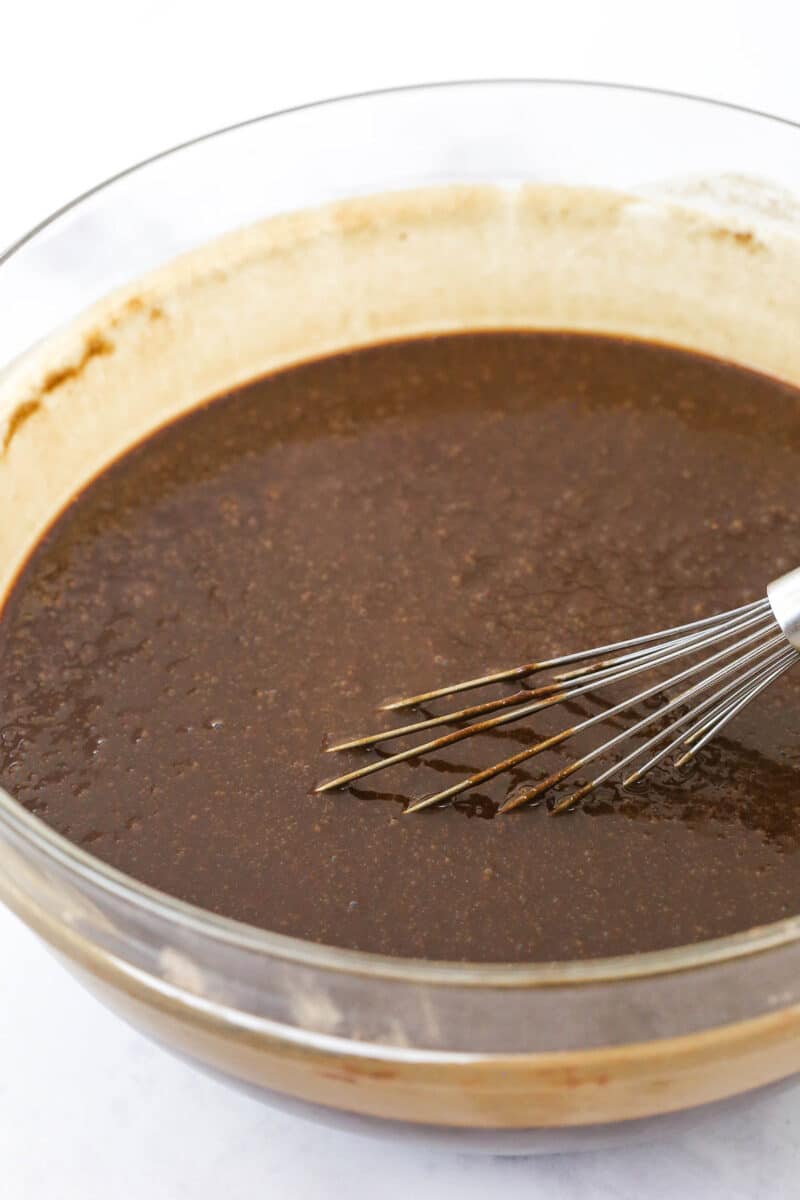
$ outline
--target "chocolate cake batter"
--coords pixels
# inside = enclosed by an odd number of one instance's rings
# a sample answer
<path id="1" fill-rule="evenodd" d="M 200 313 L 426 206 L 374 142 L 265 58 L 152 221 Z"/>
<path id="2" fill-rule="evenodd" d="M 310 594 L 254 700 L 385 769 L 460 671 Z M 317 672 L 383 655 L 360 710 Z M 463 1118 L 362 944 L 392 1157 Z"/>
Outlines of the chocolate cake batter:
<path id="1" fill-rule="evenodd" d="M 57 521 L 25 567 L 0 620 L 0 782 L 18 801 L 77 844 L 138 879 L 208 909 L 287 934 L 362 950 L 445 959 L 528 961 L 593 956 L 659 948 L 729 933 L 800 911 L 800 672 L 791 673 L 734 721 L 679 777 L 663 766 L 631 793 L 609 785 L 571 814 L 550 818 L 544 804 L 492 819 L 508 792 L 555 769 L 580 747 L 568 744 L 444 808 L 404 817 L 402 804 L 540 738 L 577 714 L 554 710 L 453 748 L 427 765 L 403 765 L 340 794 L 313 795 L 314 784 L 363 761 L 358 755 L 326 756 L 325 743 L 375 728 L 380 699 L 676 623 L 759 598 L 767 582 L 800 560 L 800 392 L 733 366 L 655 345 L 573 334 L 494 333 L 421 339 L 344 354 L 290 369 L 207 404 L 149 439 L 96 480 Z"/>

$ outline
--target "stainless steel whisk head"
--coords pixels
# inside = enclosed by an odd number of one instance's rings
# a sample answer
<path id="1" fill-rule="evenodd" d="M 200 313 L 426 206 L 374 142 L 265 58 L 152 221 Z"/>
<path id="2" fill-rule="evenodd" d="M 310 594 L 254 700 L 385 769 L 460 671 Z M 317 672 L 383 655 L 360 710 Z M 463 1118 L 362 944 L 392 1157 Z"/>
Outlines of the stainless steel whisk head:
<path id="1" fill-rule="evenodd" d="M 599 712 L 406 807 L 406 813 L 416 812 L 472 789 L 580 733 L 657 696 L 663 699 L 648 713 L 593 750 L 507 799 L 499 811 L 505 813 L 537 798 L 638 735 L 646 738 L 584 785 L 556 802 L 550 812 L 562 812 L 640 759 L 646 759 L 627 774 L 622 785 L 628 787 L 669 756 L 677 753 L 676 767 L 687 762 L 757 696 L 800 659 L 800 567 L 769 584 L 766 597 L 738 608 L 676 627 L 544 661 L 529 663 L 384 704 L 384 710 L 411 709 L 441 697 L 529 677 L 538 672 L 553 671 L 551 682 L 367 736 L 350 739 L 329 748 L 330 752 L 372 747 L 452 723 L 457 729 L 381 758 L 317 786 L 317 793 L 344 787 L 392 765 L 434 753 L 463 740 L 525 718 L 550 707 L 665 666 L 689 655 L 702 657 Z"/>

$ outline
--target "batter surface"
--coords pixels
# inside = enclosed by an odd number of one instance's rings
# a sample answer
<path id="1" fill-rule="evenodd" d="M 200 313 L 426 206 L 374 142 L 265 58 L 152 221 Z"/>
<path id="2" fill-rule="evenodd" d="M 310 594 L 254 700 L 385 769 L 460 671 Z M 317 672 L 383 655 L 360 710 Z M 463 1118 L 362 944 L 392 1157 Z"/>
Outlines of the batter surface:
<path id="1" fill-rule="evenodd" d="M 577 811 L 552 819 L 543 805 L 490 819 L 509 791 L 552 772 L 580 747 L 566 745 L 444 808 L 404 818 L 402 804 L 550 733 L 579 712 L 552 711 L 453 748 L 429 764 L 399 766 L 341 794 L 313 795 L 314 784 L 364 759 L 323 754 L 326 743 L 376 727 L 378 701 L 477 673 L 670 625 L 750 601 L 800 557 L 800 393 L 773 380 L 671 348 L 579 334 L 495 333 L 421 339 L 348 353 L 293 368 L 208 403 L 138 446 L 79 495 L 36 549 L 6 604 L 0 624 L 0 785 L 65 836 L 130 875 L 213 911 L 296 936 L 370 951 L 444 959 L 532 961 L 649 950 L 725 934 L 800 911 L 800 671 L 787 676 L 746 711 L 679 776 L 661 767 L 632 793 L 608 785 Z"/>

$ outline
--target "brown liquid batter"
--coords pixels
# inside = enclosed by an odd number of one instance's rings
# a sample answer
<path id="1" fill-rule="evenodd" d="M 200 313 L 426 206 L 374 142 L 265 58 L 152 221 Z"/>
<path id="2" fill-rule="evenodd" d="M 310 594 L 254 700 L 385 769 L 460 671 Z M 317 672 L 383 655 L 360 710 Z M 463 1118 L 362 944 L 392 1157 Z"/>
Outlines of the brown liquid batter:
<path id="1" fill-rule="evenodd" d="M 787 676 L 745 712 L 680 775 L 660 767 L 635 792 L 607 786 L 572 814 L 551 819 L 544 805 L 488 820 L 509 792 L 558 768 L 580 745 L 561 747 L 444 808 L 404 818 L 401 801 L 444 785 L 553 731 L 576 714 L 556 710 L 446 751 L 430 764 L 397 767 L 341 794 L 313 795 L 313 784 L 363 758 L 322 754 L 326 741 L 375 728 L 378 701 L 477 673 L 662 627 L 748 602 L 800 558 L 800 393 L 771 379 L 670 348 L 582 334 L 495 333 L 422 339 L 344 354 L 279 373 L 196 410 L 128 454 L 79 496 L 38 546 L 10 596 L 0 626 L 0 784 L 65 836 L 140 880 L 219 913 L 300 937 L 390 954 L 473 960 L 548 960 L 652 949 L 722 935 L 800 911 L 800 672 Z"/>

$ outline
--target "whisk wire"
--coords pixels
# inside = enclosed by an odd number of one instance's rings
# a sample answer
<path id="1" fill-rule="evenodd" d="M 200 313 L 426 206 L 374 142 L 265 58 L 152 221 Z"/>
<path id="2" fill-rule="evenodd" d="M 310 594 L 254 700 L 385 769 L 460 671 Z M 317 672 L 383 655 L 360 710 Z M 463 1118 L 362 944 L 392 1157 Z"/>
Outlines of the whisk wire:
<path id="1" fill-rule="evenodd" d="M 687 652 L 708 636 L 706 628 L 697 632 L 667 639 L 654 647 L 650 646 L 569 671 L 554 674 L 553 678 L 558 681 L 568 681 L 593 674 L 598 670 L 638 662 L 642 665 L 652 660 L 656 662 L 666 648 L 672 650 L 680 648 Z M 763 619 L 764 611 L 756 613 L 748 612 L 721 623 L 714 631 L 716 637 L 727 637 L 757 620 Z"/>
<path id="2" fill-rule="evenodd" d="M 585 785 L 555 804 L 551 810 L 554 815 L 567 810 L 583 799 L 616 774 L 642 753 L 656 744 L 676 728 L 684 724 L 686 717 L 681 717 L 665 729 L 661 731 Z M 683 733 L 660 753 L 656 755 L 641 769 L 623 782 L 623 786 L 628 786 L 637 779 L 639 779 L 666 756 L 677 745 L 684 741 Z M 771 674 L 761 686 L 755 689 L 731 711 L 727 717 L 719 722 L 708 736 L 709 738 L 733 717 L 737 711 L 786 669 L 785 665 Z M 697 751 L 699 744 L 676 761 L 676 768 L 686 762 Z"/>
<path id="3" fill-rule="evenodd" d="M 742 706 L 760 690 L 763 681 L 770 682 L 791 665 L 792 655 L 779 651 L 764 662 L 760 660 L 740 677 L 745 683 L 735 679 L 722 686 L 715 694 L 699 703 L 689 712 L 688 716 L 696 719 L 689 729 L 683 728 L 679 736 L 623 781 L 624 786 L 630 786 L 639 780 L 651 769 L 681 745 L 689 745 L 700 737 L 709 728 L 719 729 L 727 720 L 726 714 L 736 715 L 741 701 Z M 674 765 L 679 766 L 682 760 L 678 759 Z"/>
<path id="4" fill-rule="evenodd" d="M 415 707 L 441 697 L 515 679 L 520 679 L 539 672 L 611 654 L 633 647 L 662 641 L 673 636 L 709 627 L 733 617 L 758 611 L 769 612 L 769 601 L 765 598 L 714 616 L 703 618 L 668 629 L 546 660 L 541 660 L 506 670 L 490 673 L 481 677 L 445 686 L 423 693 L 386 702 L 380 706 L 385 711 L 393 711 Z"/>
<path id="5" fill-rule="evenodd" d="M 409 806 L 407 812 L 416 812 L 477 786 L 507 771 L 538 754 L 628 709 L 688 677 L 724 656 L 724 651 L 697 664 L 664 683 L 660 683 L 588 718 L 578 724 L 568 728 L 469 778 L 444 790 L 422 798 Z M 700 681 L 696 686 L 607 741 L 595 751 L 543 780 L 535 787 L 509 798 L 499 811 L 508 812 L 532 800 L 635 733 L 645 728 L 698 692 L 710 686 L 742 664 L 738 661 Z M 765 648 L 764 644 L 753 649 L 742 661 L 761 654 Z M 646 743 L 636 754 L 648 748 Z"/>
<path id="6" fill-rule="evenodd" d="M 557 703 L 577 698 L 595 690 L 600 679 L 604 683 L 617 682 L 641 672 L 641 666 L 636 663 L 616 671 L 599 673 L 599 677 L 583 679 L 578 686 L 561 687 L 555 692 L 527 703 L 520 703 L 520 697 L 537 696 L 537 692 L 519 693 L 507 700 L 517 703 L 511 710 L 377 760 L 321 784 L 316 789 L 317 793 L 334 790 L 396 764 L 440 750 L 468 738 L 534 714 Z M 756 631 L 664 683 L 657 683 L 634 697 L 590 719 L 591 723 L 608 717 L 629 707 L 680 681 L 691 674 L 765 635 L 770 629 L 760 615 L 749 617 L 738 629 L 757 625 Z M 340 749 L 386 742 L 430 726 L 427 722 L 398 728 L 341 744 L 333 749 Z M 680 647 L 660 653 L 649 665 L 663 665 L 683 655 L 685 651 Z M 432 725 L 451 723 L 470 711 L 459 714 L 447 714 L 430 720 Z M 408 812 L 417 811 L 443 798 L 438 794 L 408 808 Z M 692 645 L 695 651 L 718 641 L 715 635 L 707 635 Z M 580 727 L 574 727 L 571 732 L 587 727 L 584 722 Z M 477 706 L 483 711 L 489 711 L 483 706 Z"/>
<path id="7" fill-rule="evenodd" d="M 791 653 L 780 665 L 765 675 L 745 694 L 736 702 L 728 705 L 722 712 L 717 714 L 717 720 L 713 723 L 706 721 L 706 732 L 700 737 L 700 729 L 693 735 L 691 748 L 675 762 L 676 767 L 681 767 L 715 736 L 747 705 L 761 692 L 792 666 L 797 657 L 796 653 Z"/>
<path id="8" fill-rule="evenodd" d="M 774 639 L 762 644 L 740 659 L 721 668 L 681 693 L 561 771 L 549 777 L 517 797 L 512 798 L 501 807 L 501 811 L 506 812 L 534 799 L 624 741 L 650 727 L 653 723 L 674 710 L 733 672 L 738 671 L 741 665 L 756 656 L 760 656 L 767 646 L 777 644 L 781 638 L 778 634 Z M 589 786 L 590 791 L 660 741 L 675 728 L 683 725 L 693 715 L 690 711 L 634 749 Z M 672 677 L 666 684 L 658 684 L 621 703 L 618 707 L 619 712 L 632 707 L 655 693 L 670 688 L 722 658 L 726 652 L 720 652 Z M 571 805 L 571 797 L 555 806 L 554 811 L 562 811 Z M 753 640 L 754 634 L 736 645 L 740 646 Z M 608 715 L 615 710 L 608 710 Z"/>
<path id="9" fill-rule="evenodd" d="M 394 765 L 413 760 L 516 721 L 647 672 L 656 672 L 656 679 L 641 690 L 445 788 L 409 804 L 405 811 L 412 814 L 472 789 L 591 728 L 650 701 L 656 696 L 663 697 L 650 711 L 590 751 L 534 784 L 510 795 L 498 810 L 503 814 L 535 800 L 597 760 L 613 753 L 627 741 L 642 734 L 643 740 L 585 784 L 553 804 L 550 812 L 563 812 L 646 754 L 647 760 L 623 779 L 622 787 L 631 786 L 664 759 L 682 749 L 674 765 L 684 765 L 758 695 L 800 659 L 800 569 L 769 584 L 767 597 L 725 612 L 654 633 L 486 675 L 385 704 L 383 709 L 394 710 L 421 706 L 438 698 L 521 679 L 545 670 L 554 672 L 549 683 L 439 714 L 376 733 L 340 742 L 329 750 L 365 749 L 447 724 L 460 726 L 436 737 L 377 758 L 317 787 L 318 793 L 340 788 Z M 664 679 L 664 667 L 688 655 L 693 661 Z"/>

